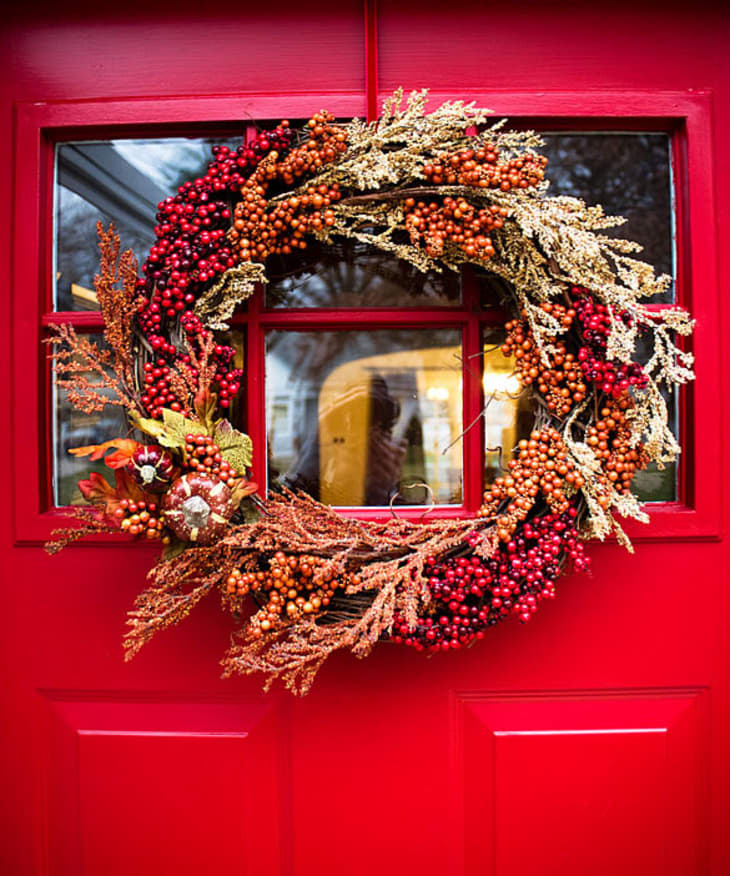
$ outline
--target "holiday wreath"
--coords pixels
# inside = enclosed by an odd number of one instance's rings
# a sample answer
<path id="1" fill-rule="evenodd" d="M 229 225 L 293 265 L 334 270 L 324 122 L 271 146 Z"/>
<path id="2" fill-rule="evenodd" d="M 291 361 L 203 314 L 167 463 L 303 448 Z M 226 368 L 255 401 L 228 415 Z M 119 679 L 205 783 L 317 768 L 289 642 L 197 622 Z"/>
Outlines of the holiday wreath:
<path id="1" fill-rule="evenodd" d="M 487 124 L 487 112 L 464 102 L 447 102 L 428 114 L 426 91 L 388 99 L 378 121 L 340 123 L 322 110 L 298 133 L 285 122 L 237 149 L 216 147 L 207 173 L 160 203 L 154 244 L 139 276 L 132 252 L 121 253 L 116 231 L 99 227 L 101 268 L 94 282 L 105 324 L 105 347 L 61 325 L 52 340 L 57 382 L 77 408 L 90 414 L 108 404 L 122 406 L 136 434 L 70 451 L 104 460 L 116 476 L 113 484 L 95 472 L 78 485 L 90 506 L 71 508 L 75 526 L 55 532 L 51 552 L 85 535 L 109 530 L 163 543 L 163 554 L 129 615 L 125 654 L 131 658 L 157 631 L 180 622 L 203 597 L 216 588 L 238 624 L 223 662 L 224 674 L 263 672 L 268 686 L 278 676 L 293 692 L 306 692 L 326 656 L 345 647 L 362 658 L 382 639 L 403 643 L 429 653 L 465 647 L 506 616 L 528 620 L 542 598 L 553 597 L 556 579 L 566 565 L 585 569 L 584 540 L 613 534 L 630 548 L 617 518 L 649 519 L 630 490 L 633 474 L 653 460 L 661 466 L 678 454 L 661 389 L 691 380 L 692 356 L 674 342 L 691 331 L 691 319 L 679 307 L 652 311 L 641 302 L 664 290 L 670 281 L 633 256 L 639 245 L 601 233 L 622 221 L 574 198 L 548 196 L 539 136 Z M 515 376 L 533 401 L 533 432 L 519 443 L 506 471 L 487 488 L 479 512 L 471 519 L 367 522 L 349 519 L 304 493 L 283 489 L 261 497 L 249 479 L 253 442 L 223 417 L 243 382 L 231 349 L 216 338 L 239 304 L 267 279 L 267 257 L 294 253 L 315 238 L 325 247 L 345 238 L 368 244 L 424 270 L 458 270 L 465 262 L 500 278 L 510 293 L 503 352 L 514 359 Z M 634 360 L 638 337 L 650 340 L 652 355 L 644 366 Z"/>

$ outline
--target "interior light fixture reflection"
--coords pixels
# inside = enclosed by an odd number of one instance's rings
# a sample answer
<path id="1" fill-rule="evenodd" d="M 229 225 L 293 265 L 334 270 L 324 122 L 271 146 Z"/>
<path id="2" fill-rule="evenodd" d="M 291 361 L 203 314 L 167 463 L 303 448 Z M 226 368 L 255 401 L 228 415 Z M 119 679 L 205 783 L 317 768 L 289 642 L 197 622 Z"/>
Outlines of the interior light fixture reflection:
<path id="1" fill-rule="evenodd" d="M 519 380 L 515 375 L 503 372 L 488 371 L 484 373 L 483 384 L 485 396 L 515 396 L 520 392 L 521 388 Z"/>
<path id="2" fill-rule="evenodd" d="M 429 401 L 447 401 L 449 398 L 449 389 L 446 387 L 432 386 L 427 389 L 426 395 Z"/>

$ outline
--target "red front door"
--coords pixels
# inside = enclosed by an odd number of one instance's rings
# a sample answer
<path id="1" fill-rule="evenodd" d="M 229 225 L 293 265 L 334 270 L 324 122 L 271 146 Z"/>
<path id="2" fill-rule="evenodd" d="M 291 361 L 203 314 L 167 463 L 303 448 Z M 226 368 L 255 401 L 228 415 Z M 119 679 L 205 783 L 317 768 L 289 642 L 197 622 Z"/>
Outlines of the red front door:
<path id="1" fill-rule="evenodd" d="M 3 441 L 9 499 L 3 503 L 0 782 L 5 813 L 0 824 L 2 873 L 101 876 L 120 874 L 421 874 L 716 876 L 730 872 L 730 661 L 728 657 L 728 546 L 722 535 L 723 437 L 730 423 L 720 381 L 730 355 L 719 343 L 726 265 L 717 266 L 716 247 L 730 232 L 724 201 L 716 211 L 713 198 L 730 187 L 721 138 L 728 132 L 727 13 L 605 7 L 595 10 L 398 4 L 398 10 L 358 2 L 255 10 L 146 7 L 135 17 L 105 10 L 16 9 L 2 36 L 3 178 L 1 247 L 6 305 L 0 371 L 7 376 Z M 595 573 L 561 580 L 558 597 L 525 626 L 504 622 L 475 648 L 431 659 L 394 645 L 380 645 L 365 662 L 340 654 L 325 664 L 310 694 L 299 700 L 277 689 L 264 695 L 257 678 L 220 680 L 219 660 L 228 645 L 229 623 L 212 597 L 180 627 L 160 635 L 130 665 L 122 661 L 124 619 L 154 557 L 151 551 L 106 544 L 75 546 L 50 559 L 40 547 L 58 518 L 48 503 L 47 373 L 41 348 L 43 302 L 50 275 L 47 143 L 152 128 L 174 133 L 242 118 L 304 114 L 326 104 L 363 116 L 376 86 L 383 95 L 400 85 L 471 98 L 502 113 L 570 130 L 671 131 L 678 186 L 677 271 L 682 298 L 696 316 L 697 383 L 682 401 L 682 441 L 686 449 L 677 500 L 657 506 L 631 557 L 614 543 L 590 547 Z"/>

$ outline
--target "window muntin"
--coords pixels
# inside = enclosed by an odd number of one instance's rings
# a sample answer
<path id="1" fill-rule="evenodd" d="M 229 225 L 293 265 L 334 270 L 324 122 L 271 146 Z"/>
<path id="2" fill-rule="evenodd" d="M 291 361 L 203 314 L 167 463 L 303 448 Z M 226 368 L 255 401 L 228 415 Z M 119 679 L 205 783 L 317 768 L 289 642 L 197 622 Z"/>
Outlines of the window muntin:
<path id="1" fill-rule="evenodd" d="M 483 398 L 488 399 L 493 388 L 504 381 L 503 364 L 497 365 L 496 359 L 485 355 L 485 362 L 491 362 L 497 376 L 490 378 L 488 369 L 480 373 L 479 364 L 482 353 L 482 326 L 500 322 L 498 285 L 491 279 L 485 284 L 469 280 L 469 289 L 461 293 L 459 278 L 448 276 L 446 286 L 441 276 L 421 278 L 421 287 L 410 282 L 393 283 L 398 268 L 393 264 L 387 265 L 388 258 L 379 257 L 385 269 L 381 270 L 368 253 L 357 254 L 355 272 L 340 272 L 330 260 L 329 292 L 322 292 L 325 285 L 317 280 L 319 268 L 316 259 L 296 275 L 286 276 L 286 270 L 278 277 L 276 265 L 271 265 L 272 283 L 267 295 L 258 292 L 255 313 L 242 314 L 238 321 L 246 324 L 245 331 L 263 336 L 267 329 L 282 327 L 282 318 L 290 328 L 297 328 L 296 311 L 308 308 L 315 321 L 307 321 L 306 328 L 321 335 L 335 318 L 340 329 L 346 328 L 347 312 L 351 308 L 353 326 L 360 323 L 367 308 L 390 308 L 392 326 L 404 329 L 418 325 L 424 308 L 443 309 L 452 316 L 445 321 L 461 328 L 465 340 L 462 394 L 471 400 L 471 408 L 465 407 L 462 422 L 473 428 L 475 409 L 475 382 L 483 384 Z M 636 169 L 627 158 L 619 163 L 618 179 L 595 195 L 589 181 L 599 175 L 591 163 L 601 162 L 602 145 L 609 137 L 615 147 L 617 137 L 625 138 L 629 156 L 637 137 L 644 139 L 643 151 L 658 155 L 666 152 L 663 169 L 654 175 L 659 179 L 666 179 L 667 191 L 663 207 L 654 209 L 652 222 L 665 225 L 665 233 L 654 237 L 663 239 L 661 259 L 653 256 L 660 267 L 673 261 L 671 211 L 667 220 L 666 204 L 671 202 L 669 166 L 669 137 L 663 134 L 561 134 L 546 135 L 548 154 L 552 149 L 553 193 L 580 194 L 589 201 L 604 201 L 607 212 L 628 213 L 626 200 L 612 201 L 607 194 L 608 188 L 617 196 L 629 190 L 620 183 L 627 164 Z M 90 201 L 99 200 L 82 219 L 78 213 L 72 223 L 88 232 L 89 239 L 71 246 L 63 242 L 69 239 L 68 223 L 63 215 L 58 216 L 54 249 L 63 255 L 64 251 L 82 253 L 93 262 L 79 271 L 67 271 L 80 289 L 90 289 L 90 279 L 96 269 L 96 250 L 94 234 L 94 210 L 103 218 L 113 219 L 123 234 L 129 211 L 123 207 L 120 214 L 109 210 L 103 197 L 91 196 Z M 498 441 L 492 440 L 499 407 L 505 408 L 499 416 L 507 416 L 510 409 L 506 399 L 495 396 L 491 416 L 486 410 L 486 424 L 478 424 L 486 438 L 481 443 L 480 458 L 475 458 L 474 442 L 457 441 L 455 446 L 460 454 L 468 444 L 471 449 L 462 462 L 462 476 L 467 484 L 479 478 L 480 486 L 471 490 L 472 499 L 467 510 L 475 510 L 482 482 L 496 475 L 499 456 L 488 448 L 509 443 L 510 437 L 505 438 L 504 426 Z M 160 163 L 160 156 L 172 139 L 141 141 L 110 141 L 105 144 L 64 144 L 58 148 L 104 145 L 112 166 L 121 157 L 137 171 L 144 171 Z M 643 498 L 654 501 L 677 499 L 676 473 L 673 468 L 662 474 L 661 485 L 653 484 Z M 93 300 L 83 294 L 72 294 L 70 284 L 65 291 L 61 282 L 55 297 L 56 310 L 67 306 L 74 312 L 95 306 Z M 205 170 L 211 140 L 181 140 L 175 141 L 199 156 L 199 172 L 188 166 L 180 173 L 179 182 Z M 278 431 L 287 418 L 282 405 L 266 405 L 269 423 Z M 52 456 L 59 485 L 69 480 L 68 470 L 61 463 L 61 438 Z M 132 243 L 141 262 L 145 257 L 153 237 L 154 217 L 144 226 L 148 236 L 147 241 Z M 54 436 L 59 437 L 63 431 L 65 414 L 59 393 L 55 399 Z M 530 410 L 525 411 L 524 397 L 522 404 L 510 407 L 516 419 L 516 436 L 530 418 Z M 63 214 L 63 194 L 59 172 L 55 188 L 57 209 Z M 111 437 L 100 420 L 98 433 L 87 444 Z M 624 229 L 627 236 L 641 239 L 641 229 L 629 226 Z M 69 491 L 59 486 L 56 495 L 56 502 L 66 502 Z M 252 409 L 249 399 L 248 421 L 261 416 L 261 411 Z M 560 171 L 556 156 L 567 156 L 567 169 Z M 254 402 L 262 409 L 265 405 L 263 394 L 257 399 L 253 393 Z M 649 200 L 655 206 L 662 199 L 654 192 Z M 175 158 L 166 172 L 171 173 L 179 166 Z M 510 453 L 502 450 L 502 465 L 506 465 Z M 164 197 L 175 191 L 170 185 L 164 192 Z M 148 145 L 154 158 L 144 157 Z M 108 427 L 111 432 L 119 434 L 118 426 Z M 670 407 L 676 418 L 676 399 Z M 309 254 L 310 258 L 318 255 L 314 246 Z M 127 237 L 122 237 L 125 246 L 131 242 Z M 257 475 L 263 481 L 264 467 Z M 153 217 L 157 202 L 150 207 Z M 603 170 L 603 178 L 613 178 Z M 572 160 L 580 153 L 581 162 Z M 346 291 L 348 285 L 357 291 Z M 476 330 L 465 330 L 471 324 Z M 581 191 L 581 184 L 590 188 Z M 247 362 L 250 374 L 252 362 Z M 62 259 L 57 255 L 57 265 Z M 403 501 L 402 494 L 396 501 Z"/>

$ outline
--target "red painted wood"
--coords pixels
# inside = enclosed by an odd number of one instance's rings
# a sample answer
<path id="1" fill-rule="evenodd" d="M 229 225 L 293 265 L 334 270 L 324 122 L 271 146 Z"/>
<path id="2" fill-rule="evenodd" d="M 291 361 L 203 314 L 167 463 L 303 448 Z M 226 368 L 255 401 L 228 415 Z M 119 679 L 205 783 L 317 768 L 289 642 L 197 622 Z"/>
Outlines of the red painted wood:
<path id="1" fill-rule="evenodd" d="M 601 690 L 560 693 L 524 692 L 511 696 L 464 693 L 455 698 L 455 718 L 460 742 L 457 757 L 467 834 L 465 870 L 474 873 L 482 863 L 486 874 L 537 872 L 551 874 L 588 872 L 606 876 L 621 872 L 671 876 L 705 871 L 707 864 L 708 801 L 703 776 L 707 764 L 699 764 L 707 748 L 708 718 L 707 690 L 682 688 L 626 691 Z M 490 799 L 482 793 L 486 782 L 496 790 Z M 687 752 L 697 752 L 697 761 L 687 763 Z M 526 829 L 525 812 L 535 813 Z"/>
<path id="2" fill-rule="evenodd" d="M 373 121 L 379 116 L 378 91 L 377 38 L 377 0 L 364 0 L 365 18 L 365 86 L 367 109 L 367 121 Z"/>
<path id="3" fill-rule="evenodd" d="M 696 316 L 697 385 L 685 396 L 686 464 L 681 501 L 656 509 L 633 558 L 612 544 L 592 546 L 593 576 L 567 578 L 527 627 L 504 623 L 473 649 L 431 661 L 395 646 L 379 646 L 367 661 L 333 657 L 307 699 L 261 693 L 258 680 L 219 680 L 217 661 L 228 643 L 229 623 L 212 598 L 179 628 L 163 634 L 128 665 L 121 661 L 123 616 L 141 586 L 155 551 L 102 544 L 73 548 L 51 560 L 38 549 L 55 516 L 44 511 L 44 368 L 39 351 L 42 317 L 48 310 L 48 141 L 60 137 L 226 125 L 244 118 L 300 117 L 324 105 L 344 116 L 366 113 L 363 10 L 360 2 L 202 13 L 199 4 L 126 6 L 123 11 L 41 3 L 11 10 L 0 35 L 0 264 L 6 266 L 0 374 L 10 375 L 0 447 L 13 475 L 11 498 L 1 503 L 0 754 L 0 871 L 15 876 L 194 873 L 368 874 L 419 873 L 582 876 L 586 873 L 723 875 L 730 871 L 730 669 L 727 654 L 730 553 L 725 536 L 723 455 L 730 422 L 725 386 L 728 268 L 717 243 L 729 237 L 730 167 L 718 158 L 730 133 L 730 75 L 725 62 L 728 13 L 703 0 L 690 7 L 644 4 L 587 6 L 403 3 L 378 5 L 378 90 L 431 86 L 443 96 L 473 97 L 512 117 L 601 125 L 671 130 L 677 146 L 679 289 Z"/>
<path id="4" fill-rule="evenodd" d="M 262 494 L 266 493 L 267 477 L 267 462 L 266 453 L 262 451 L 267 445 L 265 382 L 265 336 L 260 326 L 261 312 L 264 294 L 263 290 L 259 288 L 248 304 L 247 310 L 246 353 L 245 363 L 247 431 L 252 439 L 254 448 L 253 467 L 253 478 L 255 483 L 259 485 Z"/>

